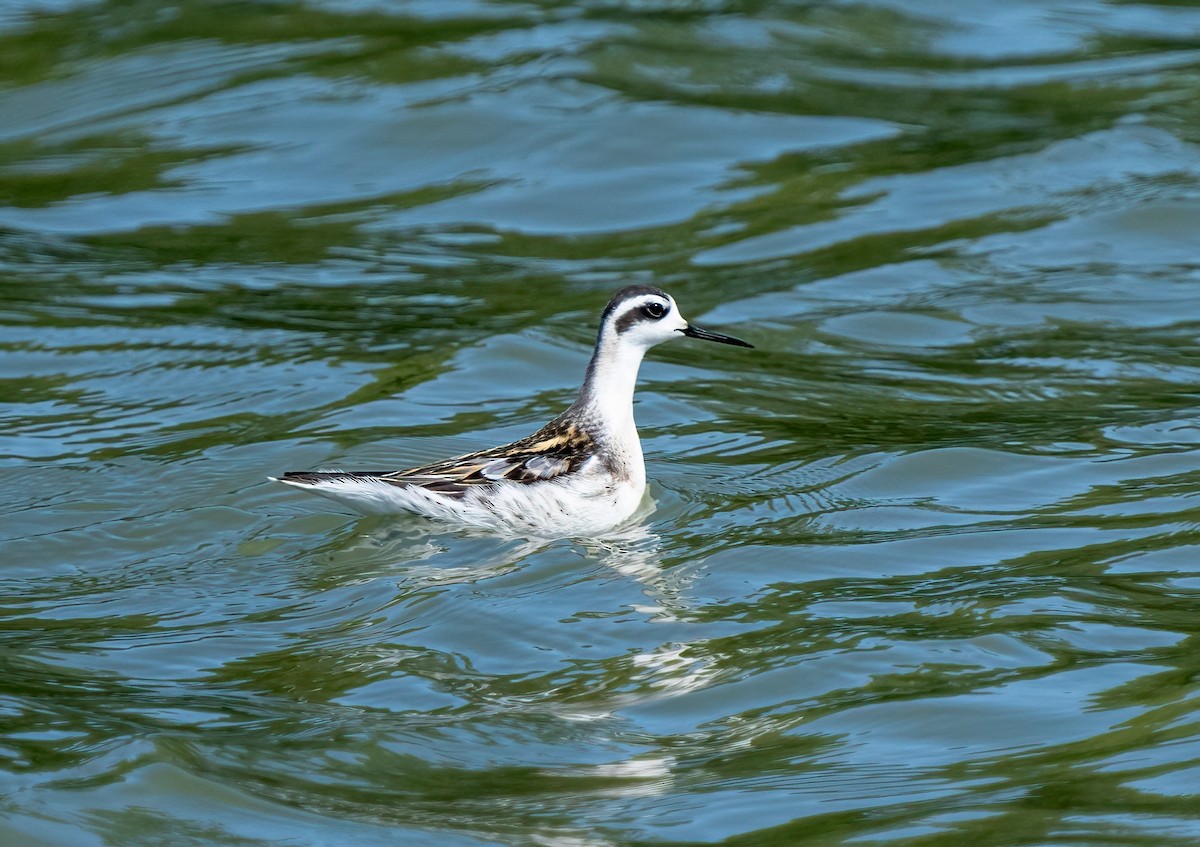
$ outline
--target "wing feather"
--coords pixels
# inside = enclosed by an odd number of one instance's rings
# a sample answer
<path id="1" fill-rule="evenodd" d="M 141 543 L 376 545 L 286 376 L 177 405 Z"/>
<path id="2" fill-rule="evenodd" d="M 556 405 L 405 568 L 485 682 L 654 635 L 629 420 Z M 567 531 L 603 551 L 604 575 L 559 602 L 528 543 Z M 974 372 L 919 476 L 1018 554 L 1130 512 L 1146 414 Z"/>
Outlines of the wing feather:
<path id="1" fill-rule="evenodd" d="M 585 431 L 571 424 L 556 420 L 529 437 L 500 447 L 461 456 L 424 466 L 392 472 L 335 472 L 327 473 L 305 472 L 285 474 L 285 479 L 302 484 L 314 484 L 323 480 L 371 479 L 399 486 L 418 486 L 441 495 L 459 499 L 475 488 L 502 484 L 506 482 L 524 484 L 552 480 L 577 469 L 596 454 L 598 447 L 594 439 Z"/>

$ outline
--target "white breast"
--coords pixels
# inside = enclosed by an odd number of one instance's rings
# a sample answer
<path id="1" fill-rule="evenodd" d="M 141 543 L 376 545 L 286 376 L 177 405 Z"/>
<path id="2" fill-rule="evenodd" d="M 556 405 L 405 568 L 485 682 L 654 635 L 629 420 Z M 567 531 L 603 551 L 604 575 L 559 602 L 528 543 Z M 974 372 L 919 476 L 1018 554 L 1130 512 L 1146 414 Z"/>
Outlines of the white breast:
<path id="1" fill-rule="evenodd" d="M 522 529 L 539 536 L 562 537 L 595 535 L 615 527 L 632 516 L 641 502 L 645 491 L 644 469 L 633 479 L 615 479 L 595 457 L 571 475 L 553 480 L 526 484 L 507 482 L 470 492 L 460 502 L 459 519 L 496 530 Z"/>

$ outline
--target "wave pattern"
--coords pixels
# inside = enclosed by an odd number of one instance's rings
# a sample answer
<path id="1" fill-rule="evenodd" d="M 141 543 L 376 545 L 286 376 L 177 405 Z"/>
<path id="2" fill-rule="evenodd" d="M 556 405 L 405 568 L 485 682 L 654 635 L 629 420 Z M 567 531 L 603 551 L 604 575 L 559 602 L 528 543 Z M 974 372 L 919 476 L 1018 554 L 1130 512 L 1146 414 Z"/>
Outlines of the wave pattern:
<path id="1" fill-rule="evenodd" d="M 1193 845 L 1200 839 L 1197 695 L 1200 253 L 1200 7 L 1188 2 L 672 2 L 150 3 L 10 3 L 0 17 L 0 470 L 7 507 L 0 518 L 0 774 L 5 787 L 0 843 L 19 845 L 632 845 L 636 844 Z M 352 519 L 265 483 L 266 474 L 293 467 L 410 465 L 523 436 L 571 400 L 608 292 L 632 281 L 667 286 L 690 315 L 755 342 L 751 356 L 670 344 L 645 363 L 638 407 L 655 505 L 637 528 L 606 542 L 504 542 L 407 520 Z"/>

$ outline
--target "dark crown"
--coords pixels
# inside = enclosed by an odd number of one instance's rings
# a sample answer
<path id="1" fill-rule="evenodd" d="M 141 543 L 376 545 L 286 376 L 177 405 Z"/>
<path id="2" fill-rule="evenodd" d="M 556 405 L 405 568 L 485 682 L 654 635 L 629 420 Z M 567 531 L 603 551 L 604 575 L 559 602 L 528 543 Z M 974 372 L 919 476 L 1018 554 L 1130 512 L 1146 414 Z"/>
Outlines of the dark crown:
<path id="1" fill-rule="evenodd" d="M 614 294 L 603 311 L 600 321 L 602 328 L 612 315 L 622 304 L 642 296 L 653 295 L 668 299 L 666 292 L 657 287 L 645 285 L 632 285 L 621 289 Z"/>

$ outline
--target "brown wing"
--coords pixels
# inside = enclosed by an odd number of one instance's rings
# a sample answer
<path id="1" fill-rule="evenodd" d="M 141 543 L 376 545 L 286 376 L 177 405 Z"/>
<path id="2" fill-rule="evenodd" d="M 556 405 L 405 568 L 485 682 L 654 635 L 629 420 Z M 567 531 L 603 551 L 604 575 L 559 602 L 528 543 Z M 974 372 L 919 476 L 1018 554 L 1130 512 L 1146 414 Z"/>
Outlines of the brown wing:
<path id="1" fill-rule="evenodd" d="M 552 479 L 576 469 L 596 454 L 597 447 L 590 435 L 575 426 L 554 421 L 533 435 L 507 445 L 457 457 L 425 466 L 392 472 L 290 472 L 284 475 L 283 481 L 316 483 L 322 480 L 368 478 L 401 486 L 415 485 L 452 497 L 461 497 L 474 487 L 490 485 L 503 481 L 527 484 Z"/>

